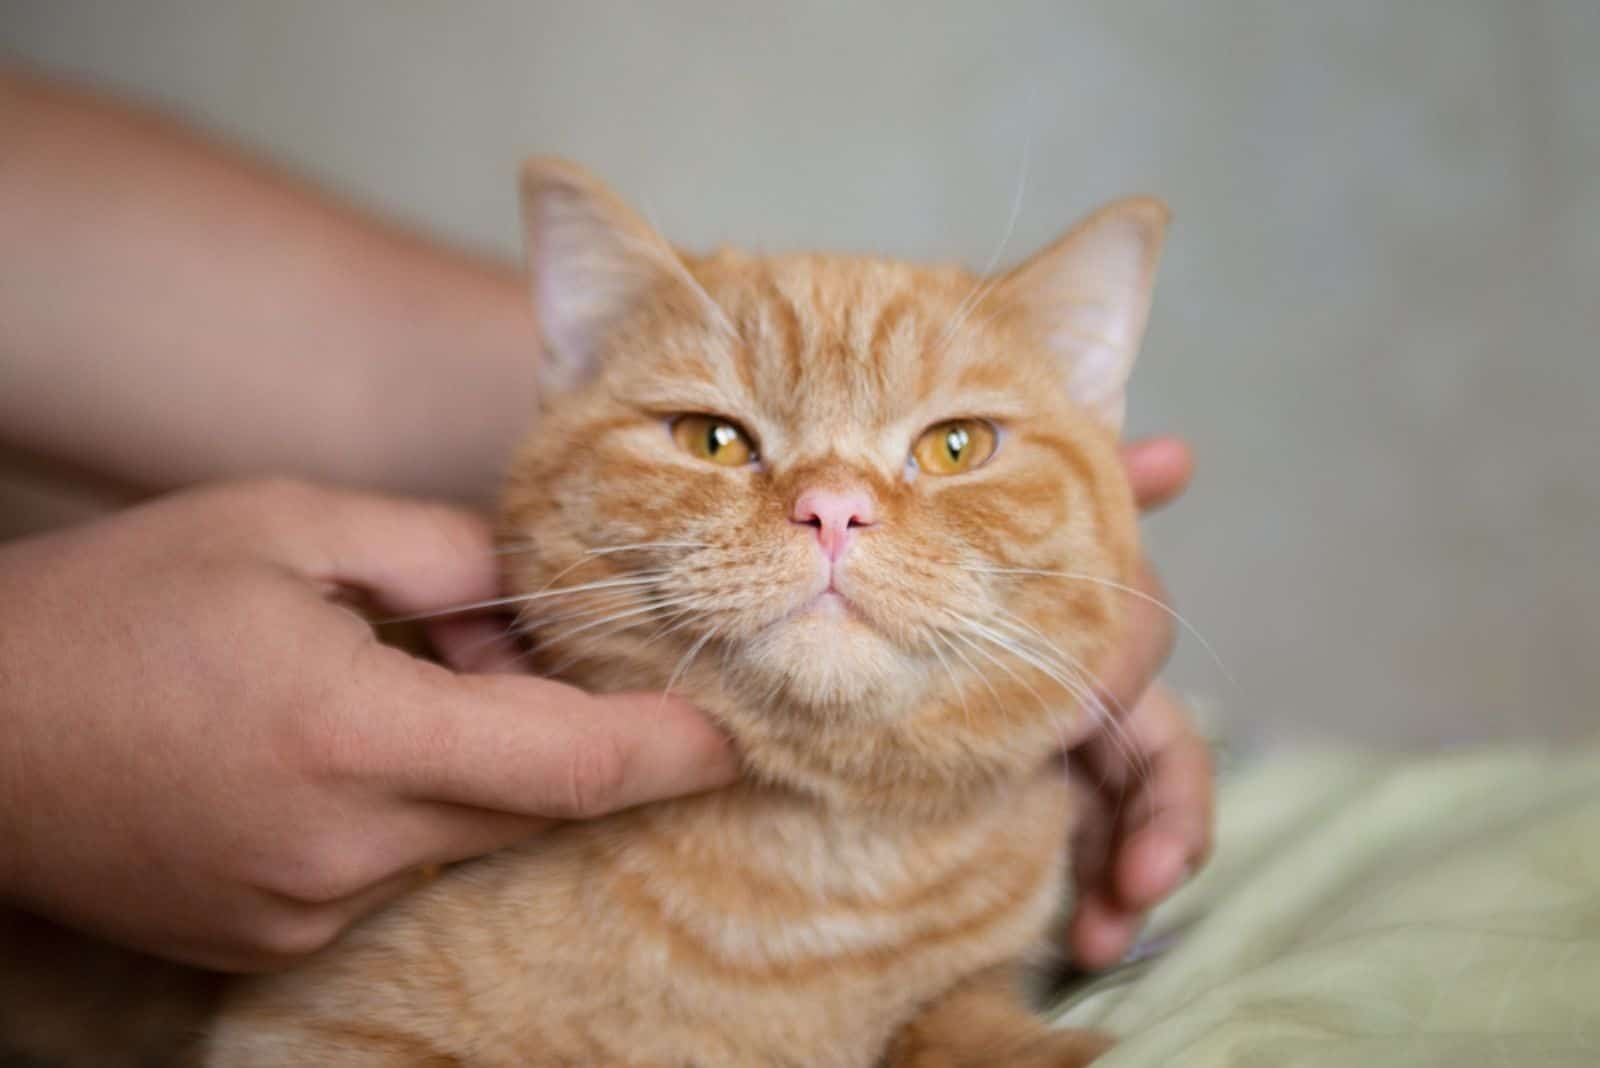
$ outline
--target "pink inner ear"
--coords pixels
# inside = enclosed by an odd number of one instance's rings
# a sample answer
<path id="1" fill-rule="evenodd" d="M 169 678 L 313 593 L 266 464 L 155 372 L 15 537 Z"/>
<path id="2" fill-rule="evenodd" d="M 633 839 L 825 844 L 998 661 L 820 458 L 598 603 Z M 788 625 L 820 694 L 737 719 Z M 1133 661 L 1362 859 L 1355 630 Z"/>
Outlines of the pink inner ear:
<path id="1" fill-rule="evenodd" d="M 1156 261 L 1165 225 L 1166 209 L 1154 201 L 1134 199 L 1104 207 L 1060 241 L 1018 269 L 1010 285 L 1015 299 L 1029 309 L 1049 348 L 1059 357 L 1073 400 L 1114 429 L 1120 429 L 1125 403 L 1125 389 L 1147 320 Z"/>
<path id="2" fill-rule="evenodd" d="M 1096 414 L 1106 416 L 1122 406 L 1126 382 L 1133 362 L 1134 350 L 1122 336 L 1124 324 L 1109 317 L 1107 309 L 1092 305 L 1069 312 L 1065 319 L 1052 333 L 1049 346 L 1061 357 L 1066 368 L 1069 393 L 1079 405 Z"/>
<path id="3" fill-rule="evenodd" d="M 603 337 L 663 272 L 664 242 L 600 182 L 568 163 L 532 160 L 524 169 L 522 194 L 527 262 L 536 317 L 545 346 L 540 373 L 547 392 L 560 392 L 576 387 L 596 375 Z"/>
<path id="4" fill-rule="evenodd" d="M 597 375 L 607 334 L 663 282 L 672 282 L 702 307 L 708 327 L 736 334 L 724 313 L 697 282 L 666 241 L 598 181 L 566 165 L 529 165 L 524 173 L 523 204 L 528 264 L 537 321 L 546 346 L 540 372 L 547 395 L 574 389 Z"/>

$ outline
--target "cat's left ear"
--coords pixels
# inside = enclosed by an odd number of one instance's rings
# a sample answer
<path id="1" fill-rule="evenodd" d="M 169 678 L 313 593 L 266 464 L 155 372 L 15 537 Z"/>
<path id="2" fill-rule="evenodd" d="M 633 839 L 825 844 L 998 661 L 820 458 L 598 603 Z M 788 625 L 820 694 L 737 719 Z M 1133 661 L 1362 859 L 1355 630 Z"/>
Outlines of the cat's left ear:
<path id="1" fill-rule="evenodd" d="M 1013 270 L 997 284 L 994 300 L 1021 315 L 1026 328 L 1058 356 L 1072 399 L 1111 428 L 1120 431 L 1125 411 L 1125 389 L 1148 319 L 1156 269 L 1170 214 L 1165 204 L 1151 197 L 1136 197 L 1116 201 L 1094 212 L 1062 237 Z"/>

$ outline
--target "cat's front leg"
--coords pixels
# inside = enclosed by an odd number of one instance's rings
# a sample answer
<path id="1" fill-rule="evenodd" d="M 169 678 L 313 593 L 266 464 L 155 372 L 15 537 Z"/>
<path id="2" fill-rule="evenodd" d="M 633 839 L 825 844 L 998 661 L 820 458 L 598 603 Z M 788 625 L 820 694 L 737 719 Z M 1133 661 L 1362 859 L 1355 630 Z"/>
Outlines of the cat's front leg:
<path id="1" fill-rule="evenodd" d="M 1112 1037 L 1102 1032 L 1051 1030 L 1028 1009 L 1014 967 L 1000 965 L 971 977 L 922 1008 L 896 1035 L 881 1064 L 885 1068 L 1083 1068 L 1113 1045 Z"/>

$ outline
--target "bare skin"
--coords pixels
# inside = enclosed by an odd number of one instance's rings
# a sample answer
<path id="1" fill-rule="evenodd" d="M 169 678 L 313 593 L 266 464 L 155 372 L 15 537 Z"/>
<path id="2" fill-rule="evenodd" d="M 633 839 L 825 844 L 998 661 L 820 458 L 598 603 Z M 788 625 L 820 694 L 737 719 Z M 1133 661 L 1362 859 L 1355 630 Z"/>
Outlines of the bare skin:
<path id="1" fill-rule="evenodd" d="M 688 706 L 653 695 L 595 698 L 556 683 L 524 676 L 463 676 L 377 643 L 368 624 L 330 596 L 356 594 L 386 613 L 421 613 L 495 595 L 496 575 L 488 530 L 471 516 L 439 507 L 286 483 L 244 483 L 181 493 L 60 534 L 5 545 L 0 556 L 0 708 L 7 709 L 0 771 L 0 885 L 15 902 L 165 957 L 220 969 L 266 969 L 318 949 L 353 921 L 414 883 L 417 868 L 484 853 L 535 833 L 547 820 L 579 818 L 732 782 L 737 763 L 724 739 Z"/>
<path id="2" fill-rule="evenodd" d="M 1112 744 L 1105 733 L 1097 734 L 1071 753 L 1080 805 L 1073 855 L 1076 907 L 1067 933 L 1071 957 L 1081 968 L 1096 969 L 1112 965 L 1131 948 L 1147 911 L 1177 889 L 1207 859 L 1212 845 L 1213 781 L 1209 748 L 1175 694 L 1155 681 L 1176 642 L 1173 616 L 1154 603 L 1129 598 L 1128 639 L 1119 658 L 1102 672 L 1107 707 L 1120 714 L 1120 744 Z M 1128 445 L 1122 455 L 1141 510 L 1150 511 L 1175 500 L 1189 485 L 1194 463 L 1188 447 L 1176 439 L 1158 438 Z M 1152 568 L 1146 563 L 1137 586 L 1164 605 L 1169 598 Z"/>
<path id="3" fill-rule="evenodd" d="M 452 250 L 353 209 L 155 115 L 0 68 L 0 444 L 140 494 L 211 480 L 290 472 L 319 481 L 486 505 L 498 488 L 501 466 L 533 411 L 536 335 L 521 274 L 514 266 Z"/>
<path id="4" fill-rule="evenodd" d="M 542 679 L 460 674 L 386 648 L 331 594 L 352 592 L 393 612 L 421 612 L 494 596 L 495 564 L 482 523 L 465 512 L 301 485 L 249 483 L 176 496 L 84 527 L 0 547 L 0 897 L 174 960 L 253 971 L 290 963 L 411 884 L 416 866 L 479 854 L 534 831 L 544 818 L 588 815 L 728 782 L 735 759 L 694 711 L 659 698 L 593 697 Z M 17 73 L 0 75 L 0 445 L 143 495 L 213 480 L 284 471 L 327 482 L 482 504 L 498 482 L 503 458 L 534 410 L 536 335 L 518 270 L 436 245 L 366 216 L 156 117 Z M 1209 850 L 1211 783 L 1206 754 L 1181 705 L 1152 683 L 1174 641 L 1169 617 L 1136 603 L 1124 656 L 1103 676 L 1135 751 L 1088 742 L 1073 755 L 1093 770 L 1078 842 L 1080 903 L 1069 938 L 1079 964 L 1103 967 L 1126 951 L 1146 910 L 1173 890 Z M 1124 455 L 1142 506 L 1156 507 L 1183 492 L 1193 467 L 1187 446 L 1167 437 L 1129 446 Z M 457 671 L 495 671 L 469 621 L 434 633 Z"/>

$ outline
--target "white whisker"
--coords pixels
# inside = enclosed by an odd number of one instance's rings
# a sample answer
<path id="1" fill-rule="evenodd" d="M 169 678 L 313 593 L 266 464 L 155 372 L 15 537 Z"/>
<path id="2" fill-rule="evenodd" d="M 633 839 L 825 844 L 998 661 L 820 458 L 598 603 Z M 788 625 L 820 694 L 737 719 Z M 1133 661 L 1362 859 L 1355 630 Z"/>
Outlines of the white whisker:
<path id="1" fill-rule="evenodd" d="M 940 663 L 950 680 L 952 686 L 961 703 L 966 721 L 971 726 L 971 716 L 964 689 L 960 684 L 938 644 L 939 635 L 936 629 L 930 628 L 924 628 L 933 640 L 929 642 L 929 647 Z"/>
<path id="2" fill-rule="evenodd" d="M 1237 681 L 1208 641 L 1189 621 L 1169 605 L 1144 591 L 1128 585 L 1097 576 L 1074 572 L 1027 568 L 1004 567 L 995 565 L 956 564 L 962 569 L 977 573 L 1050 577 L 1088 582 L 1121 591 L 1154 606 L 1168 614 L 1195 638 L 1231 685 L 1237 685 Z"/>
<path id="3" fill-rule="evenodd" d="M 579 634 L 588 632 L 606 624 L 634 618 L 664 609 L 677 607 L 695 602 L 701 598 L 697 593 L 676 598 L 639 605 L 624 611 L 610 614 L 543 640 L 541 644 L 548 646 L 554 646 Z"/>
<path id="4" fill-rule="evenodd" d="M 697 542 L 686 542 L 656 541 L 654 542 L 641 542 L 623 545 L 604 546 L 586 550 L 584 555 L 593 556 L 609 555 L 627 551 L 669 548 L 700 549 L 709 548 L 709 543 Z"/>
<path id="5" fill-rule="evenodd" d="M 935 343 L 934 349 L 942 349 L 960 327 L 1000 280 L 990 277 L 1000 260 L 1017 224 L 1024 196 L 1030 164 L 1033 137 L 1031 130 L 1024 146 L 1018 180 L 1014 193 L 1007 223 L 1001 241 L 980 275 L 980 280 L 952 315 L 952 319 Z"/>
<path id="6" fill-rule="evenodd" d="M 1023 645 L 1021 639 L 1009 640 L 981 624 L 974 623 L 974 632 L 1001 646 L 1042 672 L 1069 691 L 1081 703 L 1088 707 L 1096 722 L 1120 751 L 1141 780 L 1149 778 L 1151 769 L 1121 721 L 1122 715 L 1113 715 L 1105 706 L 1099 695 L 1103 691 L 1117 706 L 1119 713 L 1125 714 L 1125 710 L 1103 684 L 1091 685 L 1098 682 L 1085 666 L 1069 653 L 1044 640 L 1045 649 Z"/>
<path id="7" fill-rule="evenodd" d="M 688 650 L 675 667 L 663 689 L 662 693 L 663 699 L 669 694 L 680 676 L 688 667 L 695 657 L 712 638 L 717 628 L 713 627 L 702 635 Z"/>
<path id="8" fill-rule="evenodd" d="M 948 640 L 942 636 L 936 628 L 927 628 L 927 633 L 935 640 L 930 643 L 930 647 L 944 669 L 960 701 L 963 712 L 964 721 L 969 729 L 973 729 L 973 723 L 970 706 L 967 701 L 965 690 L 959 682 L 939 646 L 939 642 Z"/>
<path id="9" fill-rule="evenodd" d="M 1051 712 L 1051 706 L 1037 690 L 1013 669 L 976 642 L 959 631 L 951 631 L 954 636 L 964 642 L 976 652 L 1008 675 L 1027 690 L 1039 704 L 1042 711 L 1048 716 Z"/>
<path id="10" fill-rule="evenodd" d="M 545 615 L 519 615 L 511 629 L 512 633 L 529 634 L 558 623 L 588 618 L 640 603 L 636 589 L 600 591 L 594 598 L 594 603 L 587 603 L 581 607 Z"/>
<path id="11" fill-rule="evenodd" d="M 575 586 L 541 590 L 531 594 L 513 595 L 453 606 L 444 609 L 381 620 L 387 624 L 419 621 L 482 610 L 532 602 L 559 596 L 569 596 L 593 590 L 627 586 L 646 586 L 658 581 L 667 572 L 649 572 Z"/>
<path id="12" fill-rule="evenodd" d="M 948 647 L 986 687 L 994 699 L 995 707 L 1003 713 L 1005 706 L 998 692 L 989 681 L 986 674 L 979 670 L 970 658 L 960 648 L 952 642 L 948 642 Z"/>
<path id="13" fill-rule="evenodd" d="M 696 298 L 702 302 L 714 321 L 713 325 L 725 334 L 729 340 L 738 340 L 738 331 L 724 309 L 713 299 L 680 258 L 669 250 L 664 253 L 655 245 L 635 235 L 618 232 L 615 236 L 637 251 L 641 252 L 667 270 L 685 284 Z"/>

